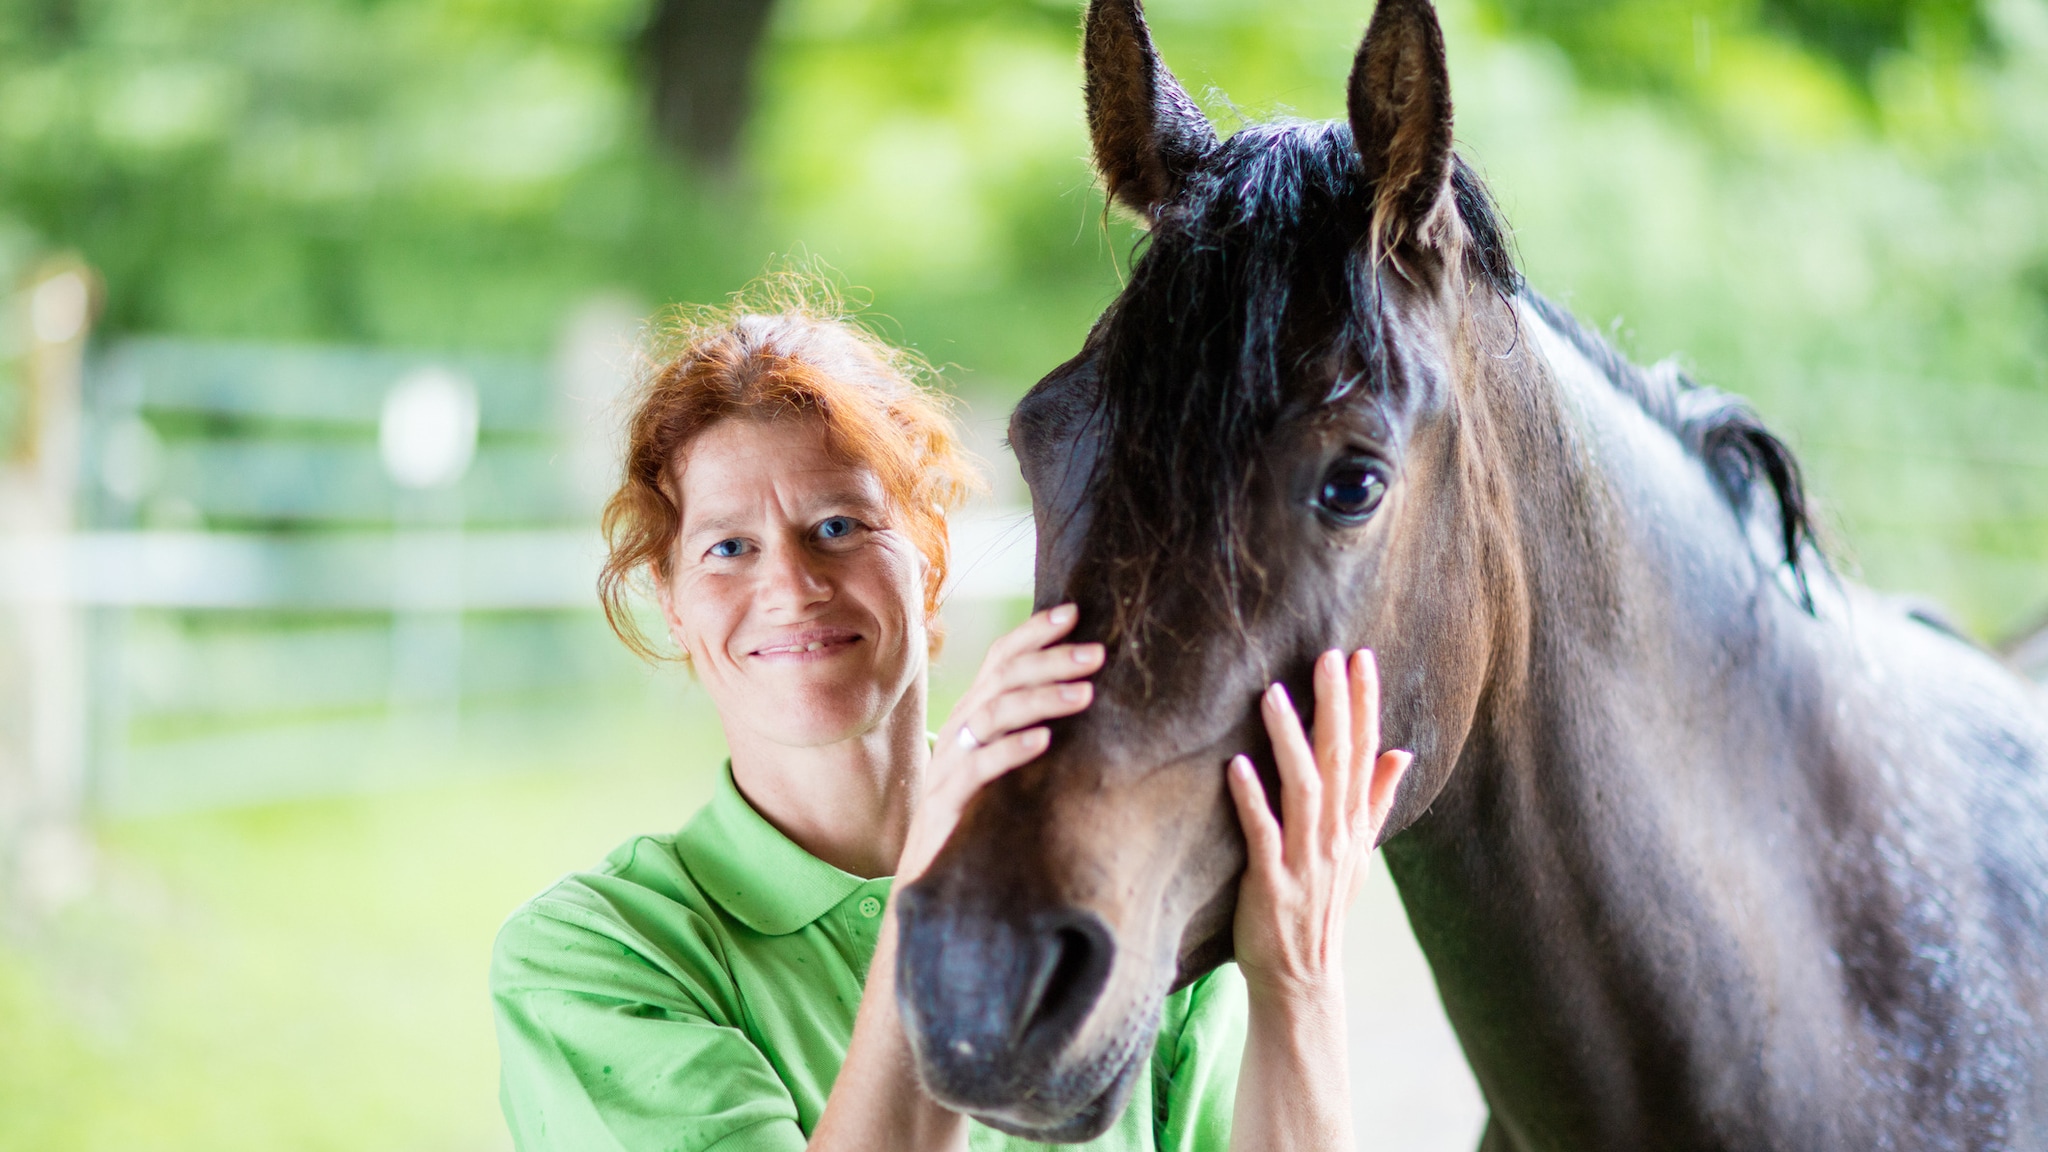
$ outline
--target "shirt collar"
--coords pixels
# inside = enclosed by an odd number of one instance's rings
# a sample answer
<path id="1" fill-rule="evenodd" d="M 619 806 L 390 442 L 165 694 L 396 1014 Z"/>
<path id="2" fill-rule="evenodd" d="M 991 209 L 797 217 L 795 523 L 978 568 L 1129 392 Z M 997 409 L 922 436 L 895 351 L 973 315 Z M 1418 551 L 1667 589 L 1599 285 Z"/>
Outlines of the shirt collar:
<path id="1" fill-rule="evenodd" d="M 678 854 L 704 893 L 751 930 L 767 935 L 785 935 L 805 927 L 849 897 L 866 882 L 809 854 L 763 818 L 737 789 L 728 760 L 709 803 L 684 827 L 676 842 Z"/>

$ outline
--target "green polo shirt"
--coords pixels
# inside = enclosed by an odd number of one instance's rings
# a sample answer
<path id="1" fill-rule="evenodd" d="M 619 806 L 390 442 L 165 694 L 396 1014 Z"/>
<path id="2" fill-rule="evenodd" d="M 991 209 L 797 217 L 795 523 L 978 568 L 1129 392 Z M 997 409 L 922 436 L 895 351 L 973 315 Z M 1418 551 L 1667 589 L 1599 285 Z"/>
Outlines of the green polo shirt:
<path id="1" fill-rule="evenodd" d="M 680 833 L 629 840 L 594 870 L 570 875 L 511 915 L 497 938 L 490 979 L 501 1055 L 501 1102 L 518 1149 L 587 1152 L 618 1150 L 789 1152 L 802 1149 L 819 1118 L 846 1052 L 891 880 L 854 877 L 808 854 L 762 818 L 738 792 L 727 770 L 710 802 Z M 1167 999 L 1150 1067 L 1117 1125 L 1085 1148 L 1119 1152 L 1225 1150 L 1244 1035 L 1245 996 L 1236 968 L 1227 965 Z M 974 1152 L 1041 1147 L 974 1124 L 969 1139 Z"/>

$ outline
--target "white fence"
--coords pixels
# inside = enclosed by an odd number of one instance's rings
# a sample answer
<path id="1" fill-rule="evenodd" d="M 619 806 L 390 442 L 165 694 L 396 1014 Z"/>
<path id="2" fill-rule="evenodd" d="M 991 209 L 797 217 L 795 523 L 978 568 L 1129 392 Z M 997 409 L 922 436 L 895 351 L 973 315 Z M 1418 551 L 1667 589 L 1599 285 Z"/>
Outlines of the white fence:
<path id="1" fill-rule="evenodd" d="M 505 611 L 591 608 L 604 545 L 593 529 L 535 529 L 531 530 L 346 532 L 299 539 L 247 532 L 161 531 L 93 531 L 0 538 L 0 600 L 17 603 L 98 608 Z M 1030 598 L 1033 535 L 1028 508 L 971 508 L 951 525 L 956 557 L 948 599 Z"/>
<path id="2" fill-rule="evenodd" d="M 416 355 L 369 349 L 240 346 L 134 339 L 82 360 L 73 341 L 69 383 L 44 408 L 50 427 L 37 516 L 14 515 L 0 531 L 0 601 L 16 624 L 7 652 L 42 704 L 6 738 L 15 758 L 0 761 L 0 783 L 13 781 L 14 811 L 154 810 L 358 787 L 415 771 L 423 760 L 471 746 L 493 724 L 526 732 L 599 699 L 630 695 L 646 673 L 611 640 L 597 613 L 594 585 L 603 550 L 594 525 L 612 464 L 605 433 L 622 375 L 604 365 Z M 982 508 L 956 522 L 953 603 L 1029 597 L 1032 537 L 1026 511 Z"/>

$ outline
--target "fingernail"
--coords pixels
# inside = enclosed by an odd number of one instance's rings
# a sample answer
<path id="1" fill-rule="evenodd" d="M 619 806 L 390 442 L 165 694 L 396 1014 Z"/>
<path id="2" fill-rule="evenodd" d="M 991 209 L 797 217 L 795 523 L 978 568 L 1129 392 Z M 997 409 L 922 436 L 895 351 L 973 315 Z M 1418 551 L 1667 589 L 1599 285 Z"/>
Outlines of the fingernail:
<path id="1" fill-rule="evenodd" d="M 1042 748 L 1049 743 L 1050 735 L 1049 730 L 1042 728 L 1038 728 L 1027 731 L 1024 735 L 1024 740 L 1027 747 L 1036 748 Z"/>
<path id="2" fill-rule="evenodd" d="M 1286 699 L 1284 686 L 1277 682 L 1270 684 L 1265 694 L 1267 700 L 1274 705 L 1279 705 L 1284 703 Z"/>
<path id="3" fill-rule="evenodd" d="M 1096 643 L 1075 645 L 1072 650 L 1073 659 L 1076 663 L 1085 665 L 1097 663 L 1103 658 L 1104 652 L 1103 645 Z"/>
<path id="4" fill-rule="evenodd" d="M 1071 702 L 1080 702 L 1087 699 L 1091 691 L 1091 685 L 1084 683 L 1069 683 L 1061 686 L 1060 693 L 1062 699 Z"/>
<path id="5" fill-rule="evenodd" d="M 1232 756 L 1229 767 L 1234 771 L 1248 776 L 1253 774 L 1253 766 L 1248 757 L 1242 754 Z"/>
<path id="6" fill-rule="evenodd" d="M 1071 604 L 1064 604 L 1051 609 L 1049 616 L 1052 623 L 1056 625 L 1065 625 L 1073 622 L 1077 614 L 1077 608 Z"/>

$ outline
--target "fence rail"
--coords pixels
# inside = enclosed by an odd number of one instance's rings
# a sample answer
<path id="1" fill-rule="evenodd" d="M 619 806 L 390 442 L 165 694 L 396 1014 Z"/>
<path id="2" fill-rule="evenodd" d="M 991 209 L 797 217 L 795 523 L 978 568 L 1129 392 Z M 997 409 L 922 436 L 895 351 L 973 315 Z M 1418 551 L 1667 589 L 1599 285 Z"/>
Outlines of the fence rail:
<path id="1" fill-rule="evenodd" d="M 614 457 L 606 435 L 629 356 L 625 333 L 596 359 L 572 342 L 554 362 L 343 347 L 282 347 L 134 338 L 87 350 L 82 332 L 69 334 L 38 393 L 43 420 L 29 466 L 10 462 L 6 482 L 33 495 L 32 511 L 0 522 L 0 617 L 7 625 L 0 679 L 24 683 L 33 699 L 20 749 L 0 744 L 0 848 L 16 828 L 84 801 L 126 811 L 209 805 L 356 787 L 488 746 L 532 748 L 532 734 L 599 702 L 631 697 L 646 673 L 606 634 L 594 589 L 604 550 L 594 524 Z M 956 520 L 949 613 L 973 618 L 976 603 L 1029 597 L 1033 548 L 1029 514 L 1018 508 L 980 508 Z M 10 801 L 16 784 L 43 799 Z"/>
<path id="2" fill-rule="evenodd" d="M 341 788 L 389 778 L 418 746 L 467 747 L 537 725 L 548 711 L 619 693 L 638 667 L 613 643 L 596 614 L 595 581 L 604 550 L 594 527 L 610 452 L 592 415 L 611 416 L 605 397 L 571 394 L 606 376 L 601 365 L 550 369 L 544 362 L 342 348 L 271 348 L 152 339 L 120 342 L 85 361 L 70 392 L 56 388 L 40 488 L 63 497 L 37 518 L 15 518 L 0 535 L 0 607 L 34 653 L 25 674 L 37 707 L 37 763 L 90 762 L 75 792 L 117 809 L 180 807 Z M 1035 545 L 1027 508 L 980 506 L 956 518 L 947 611 L 954 623 L 1000 615 L 974 605 L 1029 598 Z M 465 403 L 456 465 L 428 484 L 394 466 L 389 452 L 394 395 L 425 380 Z M 2010 658 L 2035 677 L 2048 677 L 2048 631 L 2011 645 Z M 2009 581 L 2022 593 L 2035 575 L 2029 568 Z"/>
<path id="3" fill-rule="evenodd" d="M 399 529 L 380 532 L 339 532 L 297 537 L 245 532 L 107 530 L 0 538 L 0 600 L 98 608 L 154 608 L 204 610 L 289 609 L 316 611 L 491 611 L 595 608 L 595 579 L 604 554 L 603 541 L 590 528 L 481 531 Z M 954 572 L 948 600 L 1027 598 L 1031 595 L 1032 531 L 1028 509 L 971 510 L 953 523 Z"/>

